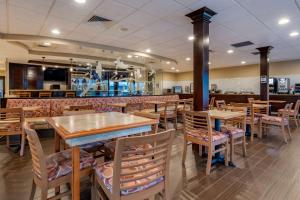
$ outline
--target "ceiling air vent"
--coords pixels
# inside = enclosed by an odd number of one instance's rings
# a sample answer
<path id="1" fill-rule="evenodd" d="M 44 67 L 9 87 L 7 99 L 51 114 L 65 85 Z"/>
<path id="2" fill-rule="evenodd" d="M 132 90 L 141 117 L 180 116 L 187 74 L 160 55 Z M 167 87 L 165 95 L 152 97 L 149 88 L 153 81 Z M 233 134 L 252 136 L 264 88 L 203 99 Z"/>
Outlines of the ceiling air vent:
<path id="1" fill-rule="evenodd" d="M 238 48 L 248 46 L 255 44 L 250 41 L 244 41 L 246 42 L 242 42 L 233 44 L 230 45 L 236 48 Z"/>
<path id="2" fill-rule="evenodd" d="M 87 21 L 90 22 L 108 22 L 113 20 L 108 19 L 95 15 L 94 15 Z"/>

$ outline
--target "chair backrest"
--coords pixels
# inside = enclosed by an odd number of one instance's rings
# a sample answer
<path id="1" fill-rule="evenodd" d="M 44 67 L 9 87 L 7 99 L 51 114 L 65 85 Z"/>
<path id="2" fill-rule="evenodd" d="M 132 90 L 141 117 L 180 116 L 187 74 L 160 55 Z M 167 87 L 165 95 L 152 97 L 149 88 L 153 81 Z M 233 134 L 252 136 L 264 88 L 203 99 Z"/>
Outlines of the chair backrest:
<path id="1" fill-rule="evenodd" d="M 215 102 L 215 97 L 211 97 L 209 105 L 209 107 L 211 110 L 214 106 Z"/>
<path id="2" fill-rule="evenodd" d="M 217 109 L 224 109 L 226 105 L 226 104 L 225 100 L 217 100 L 215 101 Z"/>
<path id="3" fill-rule="evenodd" d="M 189 132 L 191 132 L 196 131 L 200 129 L 206 131 L 208 134 L 208 142 L 212 142 L 212 131 L 211 120 L 208 113 L 204 111 L 190 111 L 184 113 L 184 122 L 183 124 L 184 134 L 186 134 Z"/>
<path id="4" fill-rule="evenodd" d="M 186 111 L 193 111 L 194 109 L 193 110 L 194 104 L 194 99 L 192 98 L 188 98 L 190 99 L 185 99 L 184 101 L 184 105 L 183 110 Z"/>
<path id="5" fill-rule="evenodd" d="M 48 98 L 52 96 L 52 92 L 39 92 L 39 96 L 40 98 L 47 97 L 48 97 Z"/>
<path id="6" fill-rule="evenodd" d="M 63 115 L 66 116 L 78 115 L 87 114 L 91 114 L 96 113 L 95 110 L 81 110 L 73 111 L 65 110 L 64 112 L 63 110 Z"/>
<path id="7" fill-rule="evenodd" d="M 43 181 L 47 181 L 48 179 L 48 177 L 46 165 L 46 158 L 36 131 L 30 128 L 28 124 L 25 123 L 23 127 L 28 140 L 29 145 L 32 158 L 33 171 L 36 176 Z"/>
<path id="8" fill-rule="evenodd" d="M 253 111 L 254 114 L 264 114 L 269 115 L 269 110 L 270 106 L 269 105 L 269 101 L 254 100 L 252 103 Z"/>
<path id="9" fill-rule="evenodd" d="M 135 199 L 146 199 L 143 195 L 148 192 L 146 188 L 152 183 L 157 181 L 162 183 L 163 188 L 168 180 L 168 178 L 170 157 L 173 137 L 174 137 L 174 130 L 169 130 L 161 133 L 143 136 L 119 138 L 117 141 L 113 166 L 112 194 L 114 199 L 116 200 L 120 199 L 121 192 L 125 192 L 139 188 L 144 187 L 145 189 L 139 192 L 134 193 Z M 152 191 L 152 193 L 157 193 L 160 191 Z M 126 197 L 130 197 L 129 193 Z M 134 148 L 138 146 L 138 149 Z"/>
<path id="10" fill-rule="evenodd" d="M 22 125 L 24 117 L 22 108 L 0 108 L 0 134 L 2 133 L 9 132 L 14 133 L 12 132 L 18 131 L 16 132 L 22 131 Z"/>
<path id="11" fill-rule="evenodd" d="M 66 92 L 65 95 L 65 97 L 75 97 L 75 92 Z"/>
<path id="12" fill-rule="evenodd" d="M 290 111 L 291 112 L 293 105 L 293 103 L 290 103 L 286 104 L 284 108 L 281 116 L 284 118 L 287 118 L 288 120 L 289 116 Z"/>
<path id="13" fill-rule="evenodd" d="M 230 120 L 226 120 L 226 124 L 230 123 L 235 126 L 236 125 L 240 128 L 244 128 L 242 129 L 246 130 L 246 123 L 244 123 L 245 118 L 241 117 L 237 117 L 239 118 L 234 118 Z M 248 107 L 234 106 L 230 106 L 226 108 L 228 109 L 226 110 L 229 110 L 233 112 L 240 112 L 246 115 L 245 116 L 246 118 L 248 111 Z"/>
<path id="14" fill-rule="evenodd" d="M 157 133 L 158 129 L 158 125 L 160 117 L 160 114 L 152 113 L 137 111 L 133 113 L 134 115 L 147 118 L 152 119 L 156 119 L 157 121 L 157 123 L 153 125 L 152 126 L 152 133 Z"/>
<path id="15" fill-rule="evenodd" d="M 294 114 L 295 116 L 299 115 L 300 104 L 300 100 L 299 98 L 296 102 L 294 110 L 295 111 Z"/>
<path id="16" fill-rule="evenodd" d="M 169 100 L 171 101 L 166 101 L 166 103 L 164 105 L 164 116 L 173 117 L 177 117 L 178 104 L 179 102 L 175 100 Z"/>
<path id="17" fill-rule="evenodd" d="M 252 103 L 254 100 L 254 98 L 248 98 L 248 103 Z"/>
<path id="18" fill-rule="evenodd" d="M 93 105 L 72 105 L 70 106 L 69 107 L 69 111 L 73 111 L 88 110 L 93 110 Z"/>
<path id="19" fill-rule="evenodd" d="M 22 91 L 24 92 L 18 92 L 17 95 L 21 98 L 31 98 L 31 92 L 27 91 Z"/>

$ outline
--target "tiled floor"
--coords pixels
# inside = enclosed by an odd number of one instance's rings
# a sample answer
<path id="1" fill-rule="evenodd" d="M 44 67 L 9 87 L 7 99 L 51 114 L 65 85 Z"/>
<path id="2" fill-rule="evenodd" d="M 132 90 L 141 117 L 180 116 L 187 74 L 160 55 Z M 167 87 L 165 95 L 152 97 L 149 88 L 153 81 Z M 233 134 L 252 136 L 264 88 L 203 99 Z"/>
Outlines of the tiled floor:
<path id="1" fill-rule="evenodd" d="M 300 129 L 293 129 L 293 140 L 288 144 L 284 144 L 278 132 L 274 130 L 270 131 L 274 134 L 270 134 L 262 140 L 255 140 L 255 142 L 247 146 L 247 158 L 241 157 L 241 148 L 236 148 L 236 155 L 235 164 L 238 166 L 234 168 L 220 165 L 215 167 L 210 176 L 205 176 L 205 159 L 192 153 L 190 146 L 185 167 L 181 166 L 182 150 L 182 134 L 179 130 L 172 149 L 172 159 L 170 169 L 170 191 L 173 195 L 173 200 L 182 200 L 203 199 L 211 200 L 215 199 L 220 200 L 232 199 L 243 200 L 254 200 L 258 199 L 267 200 L 300 200 Z M 31 162 L 28 146 L 26 149 L 26 155 L 22 158 L 11 152 L 4 145 L 0 145 L 0 200 L 22 200 L 28 199 L 32 181 Z M 53 139 L 42 139 L 42 143 L 46 153 L 53 151 Z M 89 199 L 89 181 L 83 183 L 82 199 Z M 38 193 L 35 198 L 38 199 Z"/>

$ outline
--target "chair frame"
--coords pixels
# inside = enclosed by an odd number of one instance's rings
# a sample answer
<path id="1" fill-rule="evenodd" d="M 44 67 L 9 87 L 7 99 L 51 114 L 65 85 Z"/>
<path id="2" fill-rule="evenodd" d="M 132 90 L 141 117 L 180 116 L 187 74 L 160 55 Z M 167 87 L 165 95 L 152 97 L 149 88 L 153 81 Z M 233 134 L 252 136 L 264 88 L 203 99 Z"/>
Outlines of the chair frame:
<path id="1" fill-rule="evenodd" d="M 225 109 L 226 105 L 226 104 L 225 100 L 215 100 L 215 102 L 217 109 Z"/>
<path id="2" fill-rule="evenodd" d="M 187 149 L 188 142 L 192 142 L 192 143 L 207 147 L 208 149 L 208 155 L 206 169 L 206 175 L 209 175 L 211 170 L 212 156 L 216 153 L 224 151 L 225 153 L 225 166 L 228 166 L 228 136 L 221 140 L 213 141 L 212 140 L 212 132 L 213 132 L 212 128 L 211 119 L 208 113 L 207 112 L 203 112 L 189 111 L 191 112 L 186 112 L 184 115 L 184 144 L 182 162 L 183 166 L 185 164 Z M 206 129 L 208 134 L 208 141 L 194 137 L 188 136 L 188 132 L 191 131 L 196 130 L 199 129 Z M 216 149 L 216 146 L 220 145 L 223 144 L 226 146 Z"/>
<path id="3" fill-rule="evenodd" d="M 164 200 L 170 200 L 168 189 L 169 181 L 169 167 L 172 143 L 174 136 L 173 132 L 174 128 L 169 130 L 161 133 L 143 136 L 127 137 L 118 139 L 113 164 L 113 169 L 112 192 L 107 189 L 103 182 L 99 177 L 95 175 L 93 180 L 92 187 L 92 200 L 99 196 L 101 199 L 120 200 L 145 199 L 154 199 L 156 194 L 162 194 Z M 121 187 L 122 165 L 122 161 L 136 161 L 145 158 L 151 158 L 151 161 L 146 161 L 150 163 L 154 162 L 158 162 L 154 165 L 157 167 L 161 167 L 159 171 L 161 171 L 161 177 L 165 177 L 163 181 L 147 189 L 131 194 L 125 195 L 121 195 Z M 138 151 L 127 151 L 132 146 L 141 145 L 145 145 L 150 144 L 154 145 L 150 148 L 140 150 L 137 152 L 145 155 L 141 157 L 134 157 L 136 156 L 127 157 Z M 141 179 L 136 177 L 129 180 L 135 181 Z M 133 166 L 140 166 L 145 165 L 144 163 L 136 164 Z M 126 189 L 133 188 L 137 186 L 128 186 Z M 149 176 L 149 174 L 143 176 L 144 178 Z M 142 170 L 136 173 L 139 174 L 144 170 Z M 149 170 L 148 168 L 145 172 Z M 143 185 L 142 183 L 138 185 Z"/>
<path id="4" fill-rule="evenodd" d="M 51 181 L 48 180 L 48 177 L 46 163 L 46 157 L 37 134 L 34 130 L 30 128 L 28 124 L 25 123 L 23 126 L 28 140 L 32 157 L 33 172 L 32 190 L 31 188 L 30 200 L 33 200 L 36 192 L 36 187 L 39 187 L 41 190 L 41 200 L 55 200 L 60 199 L 65 196 L 71 196 L 71 190 L 62 193 L 58 190 L 55 191 L 57 192 L 52 198 L 47 198 L 48 194 L 48 190 L 52 188 L 58 188 L 62 185 L 67 184 L 71 185 L 72 179 L 72 175 L 71 173 L 61 177 L 55 179 Z M 80 171 L 80 176 L 87 176 L 91 175 L 92 170 L 90 166 Z"/>
<path id="5" fill-rule="evenodd" d="M 297 100 L 294 108 L 294 113 L 292 114 L 289 113 L 289 118 L 295 122 L 296 127 L 299 127 L 299 114 L 300 104 L 300 100 Z M 282 112 L 280 112 L 279 111 L 278 116 L 282 115 Z M 292 109 L 291 110 L 292 112 Z"/>
<path id="6" fill-rule="evenodd" d="M 177 120 L 178 104 L 179 102 L 176 100 L 169 100 L 171 101 L 166 101 L 166 102 L 163 106 L 164 108 L 162 113 L 160 113 L 160 121 L 163 125 L 164 123 L 165 130 L 168 130 L 168 120 L 173 119 L 174 121 L 174 127 L 177 131 L 178 126 L 177 125 L 178 121 Z M 170 115 L 167 114 L 168 111 L 173 111 L 174 113 Z M 174 110 L 169 110 L 169 107 L 174 107 Z"/>

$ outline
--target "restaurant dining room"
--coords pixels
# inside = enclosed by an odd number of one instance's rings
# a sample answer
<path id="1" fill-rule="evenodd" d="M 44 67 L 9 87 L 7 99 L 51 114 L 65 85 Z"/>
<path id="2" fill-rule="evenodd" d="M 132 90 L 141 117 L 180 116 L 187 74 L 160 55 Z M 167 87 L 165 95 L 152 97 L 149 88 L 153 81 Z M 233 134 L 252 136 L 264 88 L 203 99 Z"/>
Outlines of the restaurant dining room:
<path id="1" fill-rule="evenodd" d="M 300 0 L 0 0 L 0 200 L 233 200 L 300 200 L 300 34 Z"/>

